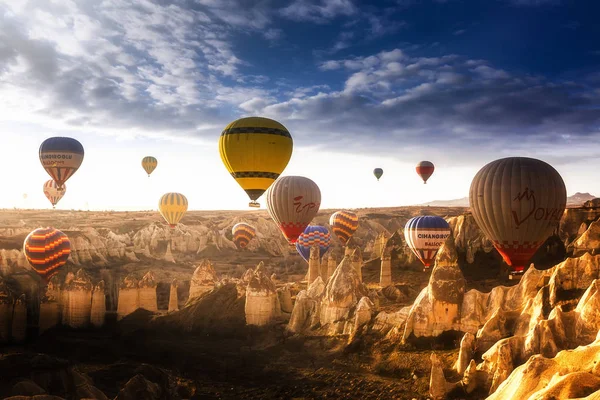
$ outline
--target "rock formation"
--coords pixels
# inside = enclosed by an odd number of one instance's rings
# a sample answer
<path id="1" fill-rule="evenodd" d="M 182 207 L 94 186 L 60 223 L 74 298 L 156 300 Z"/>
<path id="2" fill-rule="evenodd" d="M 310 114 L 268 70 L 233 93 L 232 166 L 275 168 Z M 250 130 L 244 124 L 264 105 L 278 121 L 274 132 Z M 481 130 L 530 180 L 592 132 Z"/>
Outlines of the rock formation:
<path id="1" fill-rule="evenodd" d="M 205 293 L 209 292 L 214 289 L 216 282 L 218 281 L 216 275 L 214 268 L 209 260 L 203 260 L 199 266 L 195 270 L 191 280 L 190 287 L 190 291 L 189 298 L 188 302 L 196 298 L 201 296 Z"/>
<path id="2" fill-rule="evenodd" d="M 171 282 L 170 289 L 169 297 L 168 312 L 172 312 L 177 311 L 179 310 L 178 301 L 178 283 L 176 279 L 175 279 Z"/>
<path id="3" fill-rule="evenodd" d="M 439 336 L 443 331 L 455 330 L 460 331 L 464 330 L 463 322 L 467 323 L 471 321 L 462 321 L 462 313 L 469 310 L 474 305 L 463 305 L 466 283 L 458 265 L 458 258 L 452 234 L 438 251 L 428 286 L 422 290 L 411 309 L 406 325 L 404 336 L 404 340 L 408 340 L 410 336 Z M 476 330 L 479 326 L 475 326 L 466 331 Z"/>
<path id="4" fill-rule="evenodd" d="M 287 328 L 290 332 L 297 333 L 305 333 L 318 327 L 320 323 L 320 307 L 322 298 L 325 292 L 325 286 L 320 276 L 305 290 L 302 290 L 297 294 L 296 299 Z"/>
<path id="5" fill-rule="evenodd" d="M 325 283 L 333 274 L 338 264 L 337 263 L 337 259 L 335 255 L 331 250 L 327 259 L 327 276 L 323 279 Z"/>
<path id="6" fill-rule="evenodd" d="M 58 276 L 56 276 L 51 279 L 46 288 L 45 296 L 42 297 L 40 303 L 40 311 L 39 330 L 40 334 L 49 329 L 59 324 L 62 320 L 62 307 L 60 301 L 61 297 L 60 284 L 58 280 Z"/>
<path id="7" fill-rule="evenodd" d="M 4 280 L 5 279 L 0 278 L 0 343 L 4 343 L 9 341 L 11 336 L 12 319 L 12 315 L 14 300 L 13 295 L 10 291 Z"/>
<path id="8" fill-rule="evenodd" d="M 290 291 L 288 286 L 287 285 L 285 286 L 277 289 L 277 293 L 279 298 L 279 302 L 281 307 L 281 311 L 287 313 L 291 313 L 293 308 L 293 305 Z"/>
<path id="9" fill-rule="evenodd" d="M 117 310 L 117 319 L 119 320 L 132 313 L 139 308 L 139 297 L 138 290 L 139 280 L 133 275 L 128 275 L 123 280 L 120 286 Z"/>
<path id="10" fill-rule="evenodd" d="M 271 280 L 263 272 L 264 266 L 263 262 L 260 262 L 248 284 L 246 291 L 246 302 L 245 306 L 246 324 L 261 326 L 269 324 L 281 315 L 281 308 L 277 291 L 275 286 Z"/>
<path id="11" fill-rule="evenodd" d="M 139 304 L 138 307 L 145 309 L 152 312 L 158 312 L 157 297 L 157 283 L 154 275 L 152 271 L 148 271 L 139 282 L 138 287 Z"/>
<path id="12" fill-rule="evenodd" d="M 101 280 L 94 288 L 92 295 L 91 309 L 90 320 L 91 324 L 95 327 L 101 327 L 105 324 L 106 310 L 106 303 L 105 286 L 104 281 Z"/>
<path id="13" fill-rule="evenodd" d="M 381 261 L 380 282 L 380 286 L 383 288 L 390 286 L 392 283 L 391 259 L 391 254 L 389 249 L 385 248 L 381 256 Z"/>
<path id="14" fill-rule="evenodd" d="M 357 276 L 360 282 L 362 282 L 362 266 L 363 262 L 362 253 L 359 247 L 357 247 L 352 253 L 352 266 L 355 270 L 357 274 Z"/>
<path id="15" fill-rule="evenodd" d="M 62 324 L 75 328 L 86 327 L 90 322 L 92 295 L 92 291 L 93 287 L 90 278 L 84 270 L 80 268 L 73 278 L 66 283 L 63 292 L 63 303 Z"/>
<path id="16" fill-rule="evenodd" d="M 307 280 L 309 285 L 316 279 L 320 276 L 320 251 L 319 246 L 315 244 L 311 247 L 310 251 L 310 255 L 308 265 L 308 276 Z"/>
<path id="17" fill-rule="evenodd" d="M 19 343 L 25 341 L 27 332 L 27 311 L 26 298 L 24 293 L 15 300 L 13 309 L 12 318 L 11 336 L 13 341 Z"/>

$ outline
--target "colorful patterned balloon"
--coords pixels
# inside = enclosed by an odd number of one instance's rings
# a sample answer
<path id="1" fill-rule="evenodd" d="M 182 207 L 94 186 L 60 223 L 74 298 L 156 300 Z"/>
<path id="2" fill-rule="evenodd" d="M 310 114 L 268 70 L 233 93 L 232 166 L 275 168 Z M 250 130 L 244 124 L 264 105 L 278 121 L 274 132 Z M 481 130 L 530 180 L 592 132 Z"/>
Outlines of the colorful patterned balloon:
<path id="1" fill-rule="evenodd" d="M 331 215 L 329 223 L 332 228 L 333 233 L 337 236 L 341 243 L 345 246 L 349 240 L 358 228 L 358 217 L 356 213 L 349 211 L 338 211 Z"/>
<path id="2" fill-rule="evenodd" d="M 179 222 L 187 211 L 188 207 L 188 200 L 183 194 L 177 193 L 165 193 L 159 201 L 159 209 L 160 213 L 171 228 L 174 228 Z"/>
<path id="3" fill-rule="evenodd" d="M 57 274 L 60 268 L 66 264 L 70 254 L 70 242 L 67 236 L 63 232 L 50 227 L 45 228 L 39 228 L 31 232 L 26 238 L 24 242 L 23 249 L 25 256 L 35 272 L 47 283 L 51 277 Z"/>
<path id="4" fill-rule="evenodd" d="M 56 204 L 60 201 L 66 192 L 66 184 L 63 184 L 63 188 L 58 188 L 58 186 L 54 180 L 48 180 L 43 187 L 43 191 L 45 195 L 51 203 L 54 209 Z"/>
<path id="5" fill-rule="evenodd" d="M 80 142 L 75 139 L 67 137 L 52 137 L 45 140 L 41 145 L 39 149 L 39 157 L 43 167 L 61 189 L 64 184 L 78 169 L 82 163 L 84 156 L 84 149 Z"/>
<path id="6" fill-rule="evenodd" d="M 248 224 L 244 223 L 238 223 L 232 227 L 233 242 L 238 249 L 242 249 L 246 247 L 249 243 L 255 236 L 256 232 L 255 228 Z"/>
<path id="7" fill-rule="evenodd" d="M 436 216 L 417 216 L 409 220 L 406 224 L 404 230 L 404 234 L 407 244 L 412 251 L 427 269 L 434 260 L 439 249 L 451 233 L 450 225 L 443 218 Z"/>
<path id="8" fill-rule="evenodd" d="M 295 245 L 296 249 L 301 256 L 308 262 L 310 255 L 310 249 L 315 244 L 319 246 L 319 258 L 322 258 L 329 248 L 330 247 L 331 237 L 329 230 L 326 227 L 313 225 L 311 226 L 307 226 L 303 233 L 298 238 Z"/>
<path id="9" fill-rule="evenodd" d="M 158 163 L 158 162 L 156 158 L 151 156 L 147 156 L 142 159 L 142 166 L 148 175 L 149 178 L 151 174 L 156 168 Z"/>
<path id="10" fill-rule="evenodd" d="M 270 215 L 282 232 L 284 236 L 290 244 L 294 244 L 298 238 L 316 215 L 319 209 L 321 201 L 321 193 L 319 188 L 315 182 L 308 178 L 300 176 L 287 176 L 278 178 L 275 182 L 267 191 L 267 208 Z"/>
<path id="11" fill-rule="evenodd" d="M 512 266 L 511 277 L 521 274 L 537 250 L 558 226 L 566 206 L 566 187 L 560 174 L 550 165 L 538 159 L 522 157 L 510 157 L 493 161 L 483 167 L 474 177 L 470 189 L 469 199 L 475 221 L 479 227 L 492 242 L 507 264 Z"/>
<path id="12" fill-rule="evenodd" d="M 416 167 L 416 171 L 419 176 L 423 179 L 424 183 L 425 184 L 426 184 L 429 177 L 433 174 L 434 170 L 435 169 L 434 164 L 429 161 L 420 161 Z"/>

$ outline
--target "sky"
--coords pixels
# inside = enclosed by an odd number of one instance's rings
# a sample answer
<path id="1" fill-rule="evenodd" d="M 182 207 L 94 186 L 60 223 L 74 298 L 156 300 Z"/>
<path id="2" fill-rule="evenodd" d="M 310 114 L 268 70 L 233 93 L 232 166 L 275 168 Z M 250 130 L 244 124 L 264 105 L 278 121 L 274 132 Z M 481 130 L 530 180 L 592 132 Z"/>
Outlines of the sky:
<path id="1" fill-rule="evenodd" d="M 81 141 L 86 151 L 82 166 L 67 183 L 67 192 L 56 208 L 102 210 L 155 210 L 161 194 L 174 191 L 187 195 L 191 209 L 247 209 L 248 198 L 221 163 L 218 150 L 219 134 L 230 121 L 247 116 L 264 116 L 281 122 L 293 134 L 294 153 L 283 175 L 304 175 L 319 184 L 324 208 L 392 207 L 468 196 L 471 180 L 480 168 L 499 157 L 530 156 L 551 163 L 565 180 L 568 194 L 585 191 L 600 196 L 600 180 L 595 167 L 600 164 L 600 2 L 593 0 L 178 0 L 20 0 L 0 0 L 0 170 L 4 171 L 0 208 L 51 208 L 41 189 L 48 176 L 39 162 L 38 149 L 44 138 L 67 135 Z M 426 186 L 415 173 L 415 165 L 425 159 L 437 166 Z M 141 158 L 154 155 L 160 163 L 149 179 L 141 167 Z M 378 183 L 371 171 L 378 166 L 385 170 Z M 265 208 L 265 195 L 258 200 Z"/>

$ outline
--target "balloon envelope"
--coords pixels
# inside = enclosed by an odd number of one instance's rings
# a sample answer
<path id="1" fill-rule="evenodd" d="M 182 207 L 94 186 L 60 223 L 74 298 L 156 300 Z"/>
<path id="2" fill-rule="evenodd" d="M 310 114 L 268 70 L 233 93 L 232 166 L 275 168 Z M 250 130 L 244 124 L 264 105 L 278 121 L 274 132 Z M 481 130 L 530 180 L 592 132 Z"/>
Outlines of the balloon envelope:
<path id="1" fill-rule="evenodd" d="M 146 173 L 150 176 L 152 172 L 156 169 L 158 162 L 156 158 L 151 156 L 147 156 L 142 159 L 142 166 Z"/>
<path id="2" fill-rule="evenodd" d="M 333 233 L 337 236 L 341 243 L 345 246 L 349 240 L 358 228 L 358 217 L 356 213 L 349 211 L 338 211 L 333 214 L 330 217 L 329 223 L 332 228 Z"/>
<path id="3" fill-rule="evenodd" d="M 44 168 L 51 177 L 57 183 L 58 187 L 62 187 L 67 180 L 79 169 L 84 157 L 84 149 L 80 142 L 75 139 L 67 137 L 52 137 L 45 140 L 41 145 L 39 149 L 39 158 Z"/>
<path id="4" fill-rule="evenodd" d="M 434 171 L 434 164 L 429 161 L 422 161 L 417 164 L 416 169 L 417 174 L 423 179 L 424 183 L 425 184 Z"/>
<path id="5" fill-rule="evenodd" d="M 450 227 L 446 220 L 437 216 L 417 216 L 409 220 L 404 227 L 404 235 L 408 246 L 411 250 L 423 264 L 427 269 L 432 264 L 439 249 L 451 233 Z"/>
<path id="6" fill-rule="evenodd" d="M 513 273 L 521 273 L 537 250 L 558 226 L 566 206 L 566 187 L 560 174 L 550 165 L 540 160 L 523 157 L 512 157 L 496 160 L 484 166 L 475 176 L 471 184 L 469 198 L 474 219 L 480 228 L 491 241 L 508 265 L 512 266 Z"/>
<path id="7" fill-rule="evenodd" d="M 26 258 L 36 273 L 41 276 L 46 283 L 50 280 L 50 278 L 58 273 L 61 267 L 65 265 L 70 255 L 70 242 L 67 236 L 62 231 L 49 227 L 47 228 L 39 228 L 31 232 L 25 239 L 23 249 Z"/>
<path id="8" fill-rule="evenodd" d="M 267 191 L 267 208 L 270 215 L 282 232 L 289 244 L 294 244 L 299 236 L 304 230 L 316 215 L 319 209 L 321 201 L 321 195 L 319 187 L 311 179 L 300 176 L 286 176 L 278 179 Z"/>
<path id="9" fill-rule="evenodd" d="M 373 172 L 373 173 L 377 179 L 379 182 L 379 180 L 383 174 L 383 170 L 380 168 L 375 168 Z"/>
<path id="10" fill-rule="evenodd" d="M 171 228 L 174 228 L 179 222 L 188 209 L 188 200 L 183 194 L 177 193 L 165 193 L 159 201 L 159 209 L 160 213 Z"/>
<path id="11" fill-rule="evenodd" d="M 44 183 L 43 190 L 45 195 L 51 203 L 53 207 L 60 201 L 66 192 L 66 184 L 60 189 L 54 180 L 49 180 Z"/>
<path id="12" fill-rule="evenodd" d="M 267 118 L 257 117 L 240 118 L 226 126 L 219 139 L 219 149 L 221 158 L 228 171 L 237 182 L 246 192 L 251 200 L 250 206 L 255 207 L 260 206 L 256 201 L 273 183 L 285 169 L 292 155 L 293 143 L 291 135 L 285 126 L 276 121 Z"/>
<path id="13" fill-rule="evenodd" d="M 246 247 L 249 243 L 256 235 L 256 231 L 254 227 L 248 224 L 244 223 L 237 223 L 232 228 L 233 241 L 237 248 L 242 249 Z"/>
<path id="14" fill-rule="evenodd" d="M 330 247 L 331 237 L 329 230 L 326 227 L 313 225 L 309 225 L 298 238 L 295 244 L 298 253 L 308 262 L 310 255 L 310 250 L 313 245 L 319 245 L 319 258 L 320 260 Z"/>

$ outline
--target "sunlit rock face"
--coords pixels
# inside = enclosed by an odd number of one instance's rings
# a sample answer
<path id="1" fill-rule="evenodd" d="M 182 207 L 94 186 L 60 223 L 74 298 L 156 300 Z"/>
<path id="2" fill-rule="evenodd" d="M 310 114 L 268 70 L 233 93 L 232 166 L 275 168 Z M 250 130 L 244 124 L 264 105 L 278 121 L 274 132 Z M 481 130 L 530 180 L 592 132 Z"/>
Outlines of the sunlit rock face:
<path id="1" fill-rule="evenodd" d="M 93 286 L 90 278 L 84 270 L 78 270 L 73 279 L 66 282 L 63 291 L 63 308 L 62 321 L 64 325 L 70 326 L 76 328 L 84 327 L 90 324 L 90 320 L 92 301 L 92 294 Z"/>
<path id="2" fill-rule="evenodd" d="M 128 275 L 123 280 L 120 286 L 118 299 L 117 314 L 117 319 L 119 320 L 132 313 L 139 308 L 139 294 L 138 290 L 139 280 L 133 275 Z"/>
<path id="3" fill-rule="evenodd" d="M 245 306 L 246 324 L 253 325 L 262 326 L 270 323 L 277 319 L 281 314 L 281 308 L 276 288 L 270 278 L 263 272 L 265 265 L 261 262 L 257 267 L 253 277 L 249 281 L 246 291 L 246 302 Z"/>
<path id="4" fill-rule="evenodd" d="M 352 262 L 352 266 L 355 270 L 357 274 L 357 276 L 360 282 L 362 282 L 362 268 L 363 260 L 362 253 L 359 247 L 358 247 L 352 252 L 352 256 L 351 258 Z"/>
<path id="5" fill-rule="evenodd" d="M 106 303 L 105 286 L 104 281 L 100 281 L 94 288 L 92 295 L 92 299 L 90 320 L 91 324 L 95 327 L 101 327 L 105 324 L 106 310 Z"/>
<path id="6" fill-rule="evenodd" d="M 290 332 L 297 333 L 307 332 L 313 330 L 319 326 L 320 321 L 319 321 L 321 301 L 325 291 L 325 285 L 319 276 L 306 290 L 302 290 L 297 294 L 296 299 L 287 328 Z"/>
<path id="7" fill-rule="evenodd" d="M 494 249 L 492 242 L 487 238 L 479 228 L 472 215 L 468 214 L 450 218 L 447 221 L 451 228 L 455 243 L 455 246 L 466 251 L 466 259 L 469 264 L 473 263 L 475 259 L 475 255 L 479 250 L 488 253 Z"/>
<path id="8" fill-rule="evenodd" d="M 335 254 L 331 251 L 330 250 L 327 260 L 327 273 L 326 278 L 323 279 L 324 282 L 328 282 L 326 281 L 332 276 L 336 269 L 338 264 L 337 263 L 337 258 Z"/>
<path id="9" fill-rule="evenodd" d="M 318 245 L 313 245 L 310 250 L 310 253 L 308 265 L 308 284 L 310 284 L 316 279 L 320 276 L 320 250 Z"/>
<path id="10" fill-rule="evenodd" d="M 158 284 L 152 271 L 148 271 L 139 282 L 138 287 L 139 295 L 139 308 L 145 309 L 149 311 L 156 312 L 158 311 L 157 298 L 157 294 L 156 290 Z"/>
<path id="11" fill-rule="evenodd" d="M 597 365 L 600 361 L 600 348 L 598 342 L 600 331 L 600 302 L 599 257 L 586 253 L 580 257 L 568 259 L 548 270 L 541 272 L 532 267 L 525 273 L 518 285 L 509 288 L 497 287 L 486 295 L 472 290 L 464 296 L 463 307 L 468 296 L 479 305 L 479 311 L 470 311 L 471 316 L 477 315 L 482 325 L 474 337 L 468 332 L 462 341 L 458 360 L 454 368 L 460 373 L 464 373 L 460 386 L 467 392 L 471 392 L 477 388 L 490 394 L 490 399 L 527 398 L 582 398 L 600 389 L 594 380 L 588 380 L 589 375 L 599 371 Z M 476 353 L 482 354 L 482 362 L 477 365 L 473 360 L 466 361 Z M 585 360 L 595 360 L 590 369 Z M 583 381 L 581 387 L 574 384 L 579 378 Z"/>
<path id="12" fill-rule="evenodd" d="M 368 297 L 368 293 L 364 285 L 361 283 L 357 272 L 353 265 L 352 258 L 347 255 L 341 262 L 328 282 L 321 302 L 320 319 L 320 324 L 323 326 L 329 325 L 327 328 L 329 334 L 336 334 L 349 333 L 346 329 L 346 324 L 352 317 L 351 313 L 355 308 L 362 297 Z"/>
<path id="13" fill-rule="evenodd" d="M 415 301 L 408 318 L 403 339 L 407 340 L 411 335 L 418 336 L 437 336 L 445 331 L 456 330 L 461 330 L 461 309 L 465 296 L 465 281 L 458 265 L 458 258 L 452 234 L 438 251 L 428 286 L 420 294 Z"/>
<path id="14" fill-rule="evenodd" d="M 293 305 L 292 300 L 291 293 L 288 286 L 287 285 L 285 286 L 277 289 L 277 293 L 278 295 L 281 308 L 281 311 L 287 313 L 291 313 L 293 309 Z"/>
<path id="15" fill-rule="evenodd" d="M 382 253 L 381 258 L 380 283 L 381 288 L 385 288 L 392 285 L 391 257 L 390 251 L 386 251 L 387 249 Z"/>
<path id="16" fill-rule="evenodd" d="M 191 280 L 190 287 L 189 301 L 191 301 L 214 289 L 215 285 L 218 280 L 212 263 L 208 260 L 203 260 L 199 266 L 195 270 Z"/>

